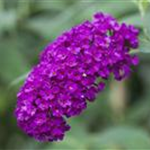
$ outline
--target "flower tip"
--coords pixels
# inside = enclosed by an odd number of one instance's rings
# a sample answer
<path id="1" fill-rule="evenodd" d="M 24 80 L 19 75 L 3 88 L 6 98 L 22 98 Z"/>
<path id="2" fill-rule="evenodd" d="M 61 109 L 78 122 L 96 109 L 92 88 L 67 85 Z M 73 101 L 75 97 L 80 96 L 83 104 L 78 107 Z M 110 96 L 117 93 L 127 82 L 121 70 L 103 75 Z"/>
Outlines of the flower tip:
<path id="1" fill-rule="evenodd" d="M 139 57 L 135 55 L 135 57 L 134 55 L 132 59 L 132 63 L 135 67 L 136 66 L 139 64 Z"/>

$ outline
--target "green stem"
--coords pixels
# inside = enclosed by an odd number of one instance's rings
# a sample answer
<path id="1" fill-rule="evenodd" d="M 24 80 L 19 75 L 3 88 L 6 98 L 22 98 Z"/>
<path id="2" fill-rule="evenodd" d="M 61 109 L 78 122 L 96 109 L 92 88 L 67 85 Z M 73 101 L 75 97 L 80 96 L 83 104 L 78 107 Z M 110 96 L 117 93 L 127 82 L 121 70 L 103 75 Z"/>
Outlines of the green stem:
<path id="1" fill-rule="evenodd" d="M 12 87 L 18 84 L 26 79 L 26 78 L 29 74 L 29 72 L 25 74 L 24 74 L 13 81 L 11 82 L 9 87 Z"/>

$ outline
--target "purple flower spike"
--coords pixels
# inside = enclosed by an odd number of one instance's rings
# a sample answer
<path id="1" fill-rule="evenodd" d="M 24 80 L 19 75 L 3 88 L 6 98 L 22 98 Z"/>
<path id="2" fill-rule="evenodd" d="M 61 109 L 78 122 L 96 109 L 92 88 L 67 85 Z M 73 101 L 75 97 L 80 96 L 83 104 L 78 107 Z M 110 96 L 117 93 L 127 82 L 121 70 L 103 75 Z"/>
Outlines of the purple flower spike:
<path id="1" fill-rule="evenodd" d="M 92 102 L 95 100 L 99 92 L 103 91 L 105 87 L 105 83 L 112 73 L 116 80 L 121 80 L 129 76 L 131 72 L 131 67 L 137 65 L 139 62 L 138 56 L 130 56 L 130 50 L 138 48 L 138 37 L 139 31 L 134 26 L 123 24 L 119 24 L 116 19 L 109 15 L 101 13 L 95 13 L 93 21 L 86 21 L 81 24 L 74 27 L 60 36 L 52 43 L 47 46 L 41 55 L 39 64 L 34 68 L 28 77 L 23 86 L 20 90 L 17 97 L 18 98 L 16 111 L 15 112 L 19 126 L 29 135 L 40 141 L 53 141 L 62 140 L 66 131 L 70 130 L 70 126 L 66 124 L 65 118 L 73 117 L 80 114 L 87 106 L 87 101 Z"/>

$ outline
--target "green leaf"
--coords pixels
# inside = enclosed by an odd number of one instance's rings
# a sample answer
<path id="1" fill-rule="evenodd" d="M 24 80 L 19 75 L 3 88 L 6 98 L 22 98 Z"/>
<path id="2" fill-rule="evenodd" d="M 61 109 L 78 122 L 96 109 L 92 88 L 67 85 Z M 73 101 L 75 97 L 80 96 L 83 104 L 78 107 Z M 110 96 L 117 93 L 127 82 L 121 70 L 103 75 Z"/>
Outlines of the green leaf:
<path id="1" fill-rule="evenodd" d="M 19 51 L 18 43 L 17 41 L 9 38 L 5 39 L 1 39 L 0 52 L 0 76 L 3 81 L 7 83 L 10 82 L 22 74 L 26 73 L 29 69 L 29 66 L 22 54 L 20 50 Z"/>
<path id="2" fill-rule="evenodd" d="M 58 36 L 58 34 L 59 34 L 68 28 L 70 28 L 73 24 L 73 19 L 71 18 L 75 18 L 75 17 L 80 10 L 82 9 L 78 2 L 71 6 L 62 13 L 59 14 L 53 18 L 51 18 L 48 16 L 36 17 L 28 20 L 25 26 L 28 29 L 40 34 L 41 35 L 45 38 L 49 39 Z"/>
<path id="3" fill-rule="evenodd" d="M 96 136 L 95 137 L 93 141 L 93 147 L 92 145 L 91 149 L 104 149 L 102 150 L 111 149 L 121 150 L 125 149 L 127 150 L 136 149 L 142 149 L 140 150 L 146 149 L 150 149 L 150 138 L 149 136 L 144 130 L 136 128 L 137 127 L 123 126 L 119 126 L 117 127 L 116 127 L 108 129 L 102 133 Z"/>
<path id="4" fill-rule="evenodd" d="M 118 2 L 113 1 L 109 1 L 105 0 L 107 1 L 90 1 L 88 7 L 85 7 L 86 8 L 82 11 L 81 15 L 76 16 L 79 18 L 86 19 L 91 19 L 92 15 L 97 12 L 101 12 L 108 13 L 112 15 L 117 18 L 122 19 L 120 18 L 125 17 L 134 13 L 138 10 L 136 8 L 131 2 L 121 1 L 116 1 Z M 79 4 L 84 8 L 84 3 Z"/>
<path id="5" fill-rule="evenodd" d="M 17 21 L 17 16 L 14 10 L 10 10 L 8 11 L 1 11 L 0 14 L 0 21 L 1 19 L 0 24 L 0 32 L 4 31 L 8 30 L 6 31 L 14 29 L 16 27 Z"/>
<path id="6" fill-rule="evenodd" d="M 129 109 L 127 113 L 127 119 L 128 121 L 133 123 L 136 124 L 141 122 L 141 119 L 146 120 L 148 118 L 149 118 L 150 109 L 149 108 L 150 102 L 149 100 L 150 96 L 148 96 L 144 99 L 143 97 L 142 100 L 142 101 L 139 102 Z M 144 100 L 144 104 L 143 102 L 143 99 Z"/>
<path id="7" fill-rule="evenodd" d="M 67 6 L 64 2 L 65 1 L 50 1 L 44 0 L 40 1 L 42 0 L 37 0 L 35 3 L 35 7 L 36 11 L 46 10 L 57 11 L 55 10 L 59 11 L 65 9 L 66 5 Z"/>
<path id="8" fill-rule="evenodd" d="M 143 28 L 144 33 L 150 40 L 150 25 L 149 27 L 150 23 L 150 0 L 139 0 L 135 1 L 139 9 L 141 16 L 141 21 Z"/>
<path id="9" fill-rule="evenodd" d="M 25 29 L 26 28 L 29 30 L 31 30 L 43 36 L 43 37 L 48 39 L 56 37 L 64 31 L 69 29 L 73 26 L 88 19 L 92 20 L 91 19 L 92 15 L 97 12 L 99 11 L 103 11 L 103 12 L 112 14 L 116 17 L 121 18 L 131 13 L 136 11 L 136 8 L 132 3 L 128 2 L 120 1 L 122 2 L 115 2 L 103 1 L 99 2 L 95 0 L 91 1 L 88 1 L 86 4 L 84 0 L 81 1 L 78 1 L 69 7 L 64 11 L 60 13 L 56 16 L 54 14 L 54 17 L 49 17 L 49 15 L 45 16 L 39 16 L 32 18 L 29 19 L 25 25 Z"/>
<path id="10" fill-rule="evenodd" d="M 29 74 L 29 73 L 30 72 L 26 73 L 18 77 L 10 83 L 10 87 L 12 87 L 18 84 L 26 79 Z"/>
<path id="11" fill-rule="evenodd" d="M 0 0 L 0 11 L 3 11 L 4 7 L 4 1 L 2 0 Z"/>
<path id="12" fill-rule="evenodd" d="M 132 14 L 127 16 L 120 19 L 119 18 L 119 22 L 123 23 L 121 22 L 123 22 L 127 24 L 132 24 L 136 26 L 137 27 L 138 27 L 142 28 L 143 24 L 143 23 L 139 14 L 140 13 L 134 13 L 136 14 Z"/>
<path id="13" fill-rule="evenodd" d="M 0 89 L 0 113 L 3 113 L 3 110 L 4 112 L 8 102 L 4 101 L 4 100 L 6 96 L 5 95 L 5 91 L 2 89 Z"/>
<path id="14" fill-rule="evenodd" d="M 139 0 L 137 1 L 139 8 L 139 9 L 141 13 L 142 16 L 144 16 L 150 5 L 150 0 Z"/>
<path id="15" fill-rule="evenodd" d="M 18 1 L 17 5 L 18 3 L 17 7 L 18 5 L 17 10 L 18 18 L 20 19 L 28 17 L 28 16 L 30 13 L 30 9 L 31 1 L 29 0 L 23 1 L 19 0 L 21 1 Z"/>
<path id="16" fill-rule="evenodd" d="M 145 34 L 149 39 L 150 40 L 150 11 L 149 12 L 147 11 L 147 13 L 145 14 L 145 16 L 144 16 L 142 21 L 143 21 L 144 26 L 143 27 L 144 28 L 144 32 Z M 150 8 L 150 7 L 149 7 Z M 149 10 L 150 10 L 150 9 Z"/>
<path id="17" fill-rule="evenodd" d="M 146 37 L 142 36 L 141 35 L 140 40 L 139 51 L 143 53 L 150 53 L 150 42 Z"/>

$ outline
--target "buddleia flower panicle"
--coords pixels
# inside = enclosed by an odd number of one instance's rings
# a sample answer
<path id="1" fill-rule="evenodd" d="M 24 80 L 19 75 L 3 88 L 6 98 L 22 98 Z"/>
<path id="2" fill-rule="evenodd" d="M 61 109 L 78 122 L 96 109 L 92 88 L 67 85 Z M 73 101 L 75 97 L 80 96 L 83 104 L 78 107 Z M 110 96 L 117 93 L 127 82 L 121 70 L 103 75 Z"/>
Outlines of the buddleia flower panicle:
<path id="1" fill-rule="evenodd" d="M 70 130 L 70 126 L 66 122 L 67 118 L 79 115 L 87 106 L 87 101 L 93 102 L 98 94 L 99 93 L 104 90 L 107 79 L 112 75 L 113 75 L 115 79 L 119 81 L 129 76 L 132 71 L 131 67 L 137 65 L 139 61 L 138 56 L 130 54 L 130 50 L 138 48 L 138 37 L 139 31 L 132 25 L 126 25 L 125 23 L 119 24 L 115 18 L 110 15 L 101 13 L 96 13 L 92 21 L 86 21 L 76 26 L 65 32 L 52 43 L 48 44 L 48 45 L 41 54 L 39 63 L 32 70 L 19 92 L 17 96 L 18 99 L 15 114 L 17 118 L 18 125 L 30 136 L 40 141 L 55 141 L 62 140 L 66 131 Z"/>

